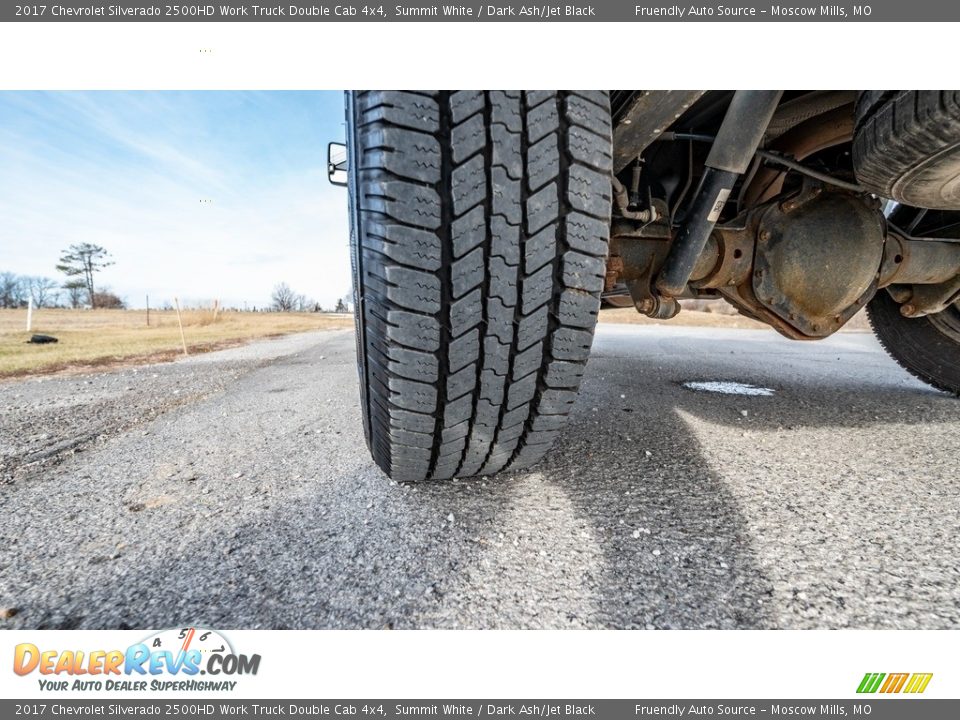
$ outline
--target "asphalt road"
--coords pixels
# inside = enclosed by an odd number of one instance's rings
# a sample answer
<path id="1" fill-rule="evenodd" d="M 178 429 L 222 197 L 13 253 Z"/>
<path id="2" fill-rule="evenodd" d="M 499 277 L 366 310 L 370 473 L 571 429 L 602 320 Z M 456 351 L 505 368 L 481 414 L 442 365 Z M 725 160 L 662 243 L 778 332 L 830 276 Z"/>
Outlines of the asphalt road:
<path id="1" fill-rule="evenodd" d="M 333 331 L 269 341 L 169 364 L 76 377 L 56 377 L 0 383 L 0 616 L 0 628 L 162 628 L 196 623 L 217 628 L 951 628 L 960 625 L 960 402 L 917 383 L 888 359 L 868 334 L 843 334 L 817 344 L 791 343 L 768 331 L 601 325 L 580 398 L 561 442 L 545 461 L 531 471 L 478 480 L 403 488 L 388 481 L 370 461 L 362 438 L 351 332 Z M 732 381 L 768 388 L 773 395 L 727 395 L 686 388 L 691 382 Z"/>

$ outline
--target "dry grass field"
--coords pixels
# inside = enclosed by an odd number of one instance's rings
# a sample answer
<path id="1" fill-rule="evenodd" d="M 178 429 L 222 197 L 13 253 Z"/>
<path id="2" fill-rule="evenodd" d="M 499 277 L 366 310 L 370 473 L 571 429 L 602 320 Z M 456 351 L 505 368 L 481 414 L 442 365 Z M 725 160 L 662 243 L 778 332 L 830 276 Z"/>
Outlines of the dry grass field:
<path id="1" fill-rule="evenodd" d="M 26 310 L 0 310 L 0 377 L 6 377 L 136 362 L 171 360 L 182 354 L 181 338 L 175 311 L 151 311 L 149 327 L 145 310 L 83 310 L 43 309 L 34 311 L 32 332 L 26 332 Z M 205 352 L 253 339 L 314 330 L 352 327 L 352 316 L 346 315 L 307 313 L 278 313 L 220 312 L 215 321 L 213 310 L 190 310 L 182 312 L 185 337 L 189 353 Z M 38 345 L 26 343 L 33 333 L 53 335 L 60 341 L 55 344 Z"/>
<path id="2" fill-rule="evenodd" d="M 600 311 L 599 323 L 654 325 L 671 325 L 677 327 L 705 327 L 751 329 L 770 329 L 767 325 L 735 313 L 722 306 L 717 311 L 709 312 L 686 307 L 675 317 L 668 320 L 653 319 L 642 315 L 632 308 L 605 308 Z M 872 332 L 865 311 L 860 311 L 839 332 Z"/>
<path id="3" fill-rule="evenodd" d="M 150 326 L 146 322 L 146 312 L 141 310 L 83 310 L 43 309 L 34 312 L 32 333 L 25 330 L 26 310 L 0 310 L 0 378 L 61 371 L 80 370 L 119 364 L 171 360 L 182 355 L 181 339 L 175 311 L 150 311 Z M 226 347 L 254 339 L 314 330 L 353 328 L 352 316 L 343 314 L 221 312 L 215 320 L 212 310 L 187 310 L 182 313 L 188 352 L 192 354 Z M 680 326 L 762 329 L 767 326 L 741 316 L 686 308 L 672 320 L 654 320 L 641 315 L 631 308 L 602 309 L 599 317 L 600 323 L 657 324 Z M 38 345 L 26 343 L 33 333 L 53 335 L 60 341 L 55 344 Z M 865 319 L 857 315 L 845 329 L 855 331 L 868 329 Z"/>
<path id="4" fill-rule="evenodd" d="M 632 308 L 605 308 L 600 311 L 599 318 L 599 323 L 682 326 L 757 329 L 763 329 L 768 326 L 740 315 L 723 314 L 696 310 L 684 309 L 675 317 L 667 320 L 653 319 L 641 314 Z"/>

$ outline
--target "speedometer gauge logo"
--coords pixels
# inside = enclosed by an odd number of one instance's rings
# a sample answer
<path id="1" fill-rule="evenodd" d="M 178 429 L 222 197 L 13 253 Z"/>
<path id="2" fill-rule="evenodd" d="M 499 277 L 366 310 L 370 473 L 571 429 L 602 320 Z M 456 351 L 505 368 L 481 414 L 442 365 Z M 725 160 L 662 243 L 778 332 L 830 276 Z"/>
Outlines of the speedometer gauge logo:
<path id="1" fill-rule="evenodd" d="M 230 642 L 218 631 L 201 627 L 170 628 L 148 637 L 142 641 L 153 651 L 166 651 L 173 652 L 174 656 L 193 650 L 199 651 L 204 659 L 215 653 L 222 654 L 234 654 L 234 649 Z"/>

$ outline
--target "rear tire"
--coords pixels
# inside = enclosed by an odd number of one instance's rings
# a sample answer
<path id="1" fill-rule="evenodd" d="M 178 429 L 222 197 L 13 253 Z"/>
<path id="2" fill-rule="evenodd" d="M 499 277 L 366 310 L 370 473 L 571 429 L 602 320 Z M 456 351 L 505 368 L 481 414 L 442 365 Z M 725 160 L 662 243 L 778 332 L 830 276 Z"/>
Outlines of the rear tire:
<path id="1" fill-rule="evenodd" d="M 938 209 L 960 209 L 960 91 L 940 91 L 932 90 L 902 91 L 866 91 L 860 94 L 857 104 L 853 151 L 854 165 L 859 182 L 874 193 L 915 207 Z"/>
<path id="2" fill-rule="evenodd" d="M 609 100 L 606 92 L 435 92 L 358 91 L 348 94 L 348 139 L 359 362 L 366 435 L 375 462 L 392 478 L 403 482 L 488 474 L 527 467 L 541 458 L 560 430 L 574 401 L 591 345 L 604 278 L 611 205 L 611 140 Z"/>
<path id="3" fill-rule="evenodd" d="M 890 355 L 904 368 L 923 381 L 944 391 L 960 395 L 960 308 L 955 303 L 938 314 L 915 318 L 906 318 L 900 312 L 900 305 L 885 291 L 878 291 L 868 305 L 868 316 L 877 338 Z"/>

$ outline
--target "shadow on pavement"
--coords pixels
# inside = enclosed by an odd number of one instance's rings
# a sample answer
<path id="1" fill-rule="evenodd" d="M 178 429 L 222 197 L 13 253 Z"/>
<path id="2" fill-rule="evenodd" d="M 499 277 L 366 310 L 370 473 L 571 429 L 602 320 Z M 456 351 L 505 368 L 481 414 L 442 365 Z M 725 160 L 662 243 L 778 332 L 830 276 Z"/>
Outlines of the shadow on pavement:
<path id="1" fill-rule="evenodd" d="M 212 409 L 189 410 L 154 434 L 149 452 L 133 442 L 129 463 L 112 469 L 117 482 L 143 482 L 144 468 L 160 468 L 172 442 L 194 423 L 208 445 L 180 450 L 198 473 L 223 472 L 223 464 L 274 458 L 268 469 L 237 474 L 216 489 L 216 506 L 183 474 L 158 474 L 150 493 L 174 499 L 132 512 L 110 497 L 97 502 L 75 539 L 16 547 L 17 586 L 47 593 L 12 624 L 29 627 L 169 627 L 185 623 L 227 628 L 717 628 L 884 626 L 948 627 L 956 623 L 957 568 L 952 557 L 958 530 L 955 489 L 939 455 L 906 455 L 918 442 L 942 425 L 948 435 L 960 420 L 960 403 L 903 378 L 875 350 L 844 342 L 813 355 L 777 344 L 768 333 L 755 332 L 720 343 L 686 338 L 600 337 L 569 425 L 549 457 L 534 469 L 487 479 L 404 487 L 389 483 L 366 456 L 354 391 L 350 348 L 336 350 L 330 372 L 340 385 L 326 405 L 305 403 L 295 380 L 309 354 L 284 359 L 244 379 Z M 941 516 L 920 543 L 903 541 L 887 480 L 865 493 L 861 473 L 895 472 L 926 472 L 919 508 Z M 715 379 L 752 383 L 776 390 L 772 397 L 742 397 L 693 392 L 683 382 Z M 82 498 L 90 481 L 67 466 L 61 488 Z M 58 556 L 60 568 L 40 575 L 39 556 Z M 883 435 L 882 445 L 864 454 L 864 436 Z M 257 428 L 258 446 L 249 449 L 242 427 Z M 902 431 L 924 423 L 922 435 Z M 911 597 L 930 609 L 910 607 Z M 230 418 L 210 427 L 210 417 Z"/>

